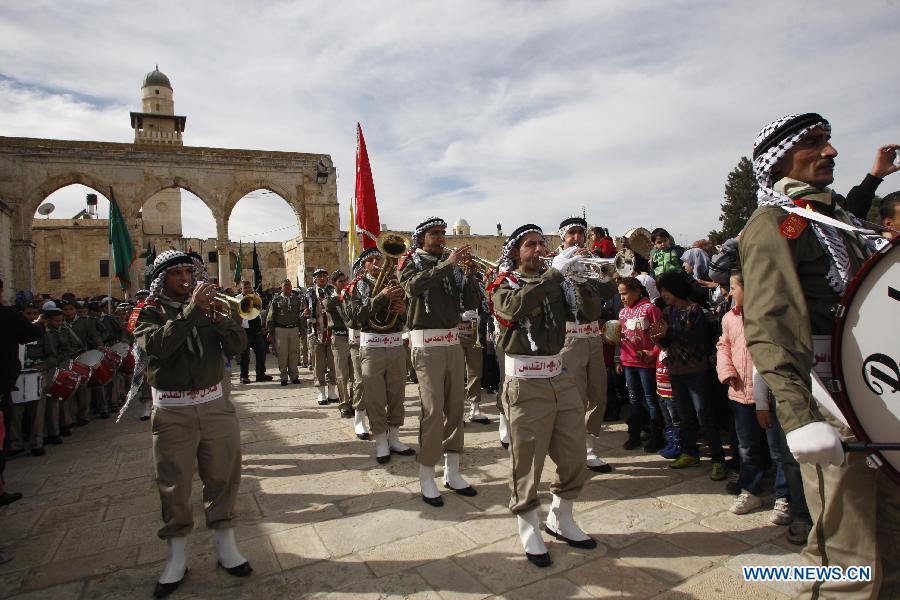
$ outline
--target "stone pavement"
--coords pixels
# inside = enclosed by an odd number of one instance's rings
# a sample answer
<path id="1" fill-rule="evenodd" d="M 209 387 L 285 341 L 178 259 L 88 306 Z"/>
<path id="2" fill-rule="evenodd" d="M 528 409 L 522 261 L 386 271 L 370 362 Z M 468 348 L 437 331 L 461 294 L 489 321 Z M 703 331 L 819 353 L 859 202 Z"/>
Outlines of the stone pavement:
<path id="1" fill-rule="evenodd" d="M 748 584 L 741 580 L 740 565 L 799 564 L 798 549 L 784 541 L 785 528 L 769 524 L 769 509 L 738 517 L 727 511 L 734 497 L 724 494 L 724 483 L 709 481 L 707 460 L 700 467 L 675 472 L 658 456 L 620 450 L 626 435 L 622 424 L 613 424 L 603 440 L 613 474 L 592 474 L 576 506 L 580 524 L 601 543 L 595 551 L 576 550 L 545 535 L 554 563 L 549 569 L 536 569 L 525 560 L 508 503 L 508 457 L 497 441 L 496 426 L 467 424 L 463 474 L 480 492 L 471 499 L 444 492 L 445 507 L 433 508 L 420 501 L 415 458 L 394 456 L 390 464 L 379 466 L 373 458 L 373 443 L 355 439 L 350 421 L 338 418 L 336 406 L 317 407 L 306 370 L 302 387 L 273 384 L 234 385 L 233 397 L 241 419 L 244 463 L 236 535 L 255 572 L 249 579 L 234 579 L 216 567 L 210 532 L 204 528 L 199 479 L 194 481 L 195 531 L 189 539 L 190 573 L 173 598 L 298 598 L 302 597 L 369 598 L 587 598 L 596 597 L 665 598 L 783 598 L 795 591 L 787 584 Z M 26 498 L 0 511 L 0 547 L 15 557 L 0 567 L 0 596 L 26 599 L 149 598 L 165 557 L 165 544 L 156 537 L 160 508 L 152 476 L 149 422 L 140 422 L 134 409 L 121 424 L 100 420 L 77 430 L 62 446 L 50 446 L 45 457 L 12 458 L 5 469 L 9 490 L 24 492 Z M 416 387 L 407 386 L 405 441 L 415 447 L 418 418 Z M 548 458 L 543 487 L 544 511 L 549 506 L 548 475 L 555 468 Z M 484 404 L 493 410 L 493 395 Z"/>

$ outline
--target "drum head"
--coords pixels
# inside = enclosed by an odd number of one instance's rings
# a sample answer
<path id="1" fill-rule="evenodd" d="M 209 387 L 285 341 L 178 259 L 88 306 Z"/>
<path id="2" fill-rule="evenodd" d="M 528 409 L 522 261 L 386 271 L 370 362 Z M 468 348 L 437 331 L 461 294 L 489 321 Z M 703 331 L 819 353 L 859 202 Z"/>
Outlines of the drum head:
<path id="1" fill-rule="evenodd" d="M 129 352 L 131 347 L 128 343 L 124 342 L 118 342 L 110 347 L 110 349 L 117 354 L 120 358 L 124 358 Z"/>
<path id="2" fill-rule="evenodd" d="M 89 350 L 82 353 L 74 359 L 75 361 L 88 366 L 93 369 L 100 365 L 104 357 L 104 353 L 102 351 L 94 349 L 95 350 Z"/>
<path id="3" fill-rule="evenodd" d="M 845 310 L 843 316 L 838 319 L 833 344 L 833 372 L 840 384 L 838 403 L 855 435 L 862 441 L 879 443 L 900 442 L 900 371 L 897 361 L 900 356 L 900 341 L 895 328 L 900 318 L 900 237 L 884 250 L 873 257 L 865 264 L 849 287 L 841 303 Z M 900 451 L 879 452 L 888 475 L 900 485 Z"/>

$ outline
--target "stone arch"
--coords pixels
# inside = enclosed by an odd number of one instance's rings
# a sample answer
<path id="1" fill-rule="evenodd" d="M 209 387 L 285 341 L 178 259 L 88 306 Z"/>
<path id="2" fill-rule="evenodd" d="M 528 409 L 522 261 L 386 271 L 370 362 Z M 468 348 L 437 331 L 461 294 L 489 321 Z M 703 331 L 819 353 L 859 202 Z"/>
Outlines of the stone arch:
<path id="1" fill-rule="evenodd" d="M 283 268 L 285 265 L 282 256 L 276 251 L 273 250 L 269 252 L 266 261 L 266 268 L 272 269 L 279 268 Z"/>
<path id="2" fill-rule="evenodd" d="M 290 194 L 288 190 L 266 179 L 258 178 L 246 182 L 240 183 L 229 193 L 224 202 L 224 216 L 226 220 L 230 219 L 232 213 L 234 208 L 239 201 L 252 192 L 259 190 L 266 190 L 274 193 L 280 196 L 292 209 L 297 217 L 299 223 L 300 215 L 298 207 L 296 206 L 294 197 Z"/>
<path id="3" fill-rule="evenodd" d="M 109 190 L 109 183 L 86 172 L 80 171 L 69 171 L 55 176 L 49 177 L 27 194 L 22 210 L 22 216 L 24 217 L 25 231 L 22 231 L 23 239 L 30 239 L 31 219 L 38 207 L 50 195 L 60 189 L 73 184 L 80 184 L 91 188 L 108 198 Z"/>
<path id="4" fill-rule="evenodd" d="M 193 181 L 180 177 L 171 178 L 171 183 L 161 180 L 157 183 L 146 185 L 144 188 L 140 204 L 133 209 L 132 218 L 137 218 L 138 212 L 151 197 L 163 190 L 173 188 L 180 188 L 190 192 L 199 198 L 209 209 L 213 215 L 214 219 L 218 220 L 220 209 L 219 205 L 215 201 L 216 196 L 212 191 Z"/>

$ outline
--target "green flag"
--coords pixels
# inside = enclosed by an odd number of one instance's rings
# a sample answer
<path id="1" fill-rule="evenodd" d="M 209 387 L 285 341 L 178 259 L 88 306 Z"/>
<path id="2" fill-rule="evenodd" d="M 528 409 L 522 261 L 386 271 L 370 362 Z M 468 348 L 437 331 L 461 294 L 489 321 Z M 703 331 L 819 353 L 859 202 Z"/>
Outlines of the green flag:
<path id="1" fill-rule="evenodd" d="M 113 271 L 120 282 L 121 289 L 125 290 L 131 286 L 129 270 L 136 257 L 136 252 L 124 218 L 115 200 L 112 188 L 110 186 L 109 203 L 110 207 L 109 214 L 109 240 L 112 250 L 112 260 L 114 267 Z"/>
<path id="2" fill-rule="evenodd" d="M 240 241 L 239 243 L 239 250 L 237 254 L 237 258 L 235 266 L 234 275 L 234 282 L 240 283 L 241 279 L 242 263 L 242 246 Z"/>

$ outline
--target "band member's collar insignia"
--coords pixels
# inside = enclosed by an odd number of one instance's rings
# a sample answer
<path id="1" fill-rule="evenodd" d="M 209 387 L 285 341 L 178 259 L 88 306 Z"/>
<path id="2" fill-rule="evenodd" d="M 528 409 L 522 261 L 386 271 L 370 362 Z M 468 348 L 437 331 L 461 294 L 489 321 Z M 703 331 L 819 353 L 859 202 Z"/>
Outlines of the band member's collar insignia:
<path id="1" fill-rule="evenodd" d="M 797 239 L 807 227 L 809 223 L 809 220 L 796 214 L 789 214 L 780 227 L 780 234 L 787 239 Z"/>

